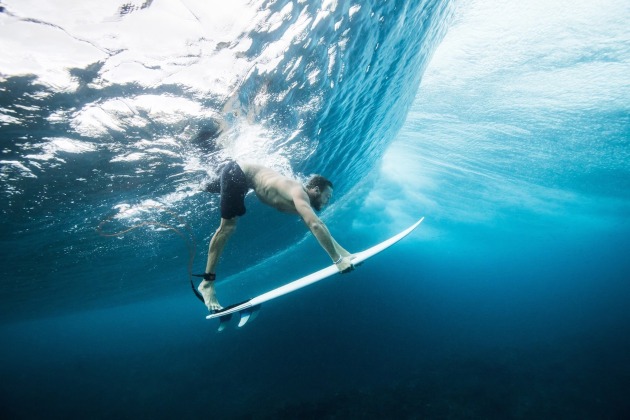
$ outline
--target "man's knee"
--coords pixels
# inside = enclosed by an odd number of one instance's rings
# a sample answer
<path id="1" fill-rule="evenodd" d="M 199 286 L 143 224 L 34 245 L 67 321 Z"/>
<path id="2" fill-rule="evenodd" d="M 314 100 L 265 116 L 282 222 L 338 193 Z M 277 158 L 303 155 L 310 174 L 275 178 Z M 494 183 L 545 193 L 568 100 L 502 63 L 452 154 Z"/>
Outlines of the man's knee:
<path id="1" fill-rule="evenodd" d="M 221 219 L 221 223 L 218 229 L 217 228 L 217 233 L 219 233 L 223 235 L 230 236 L 233 234 L 236 229 L 236 216 L 235 218 L 229 219 Z"/>

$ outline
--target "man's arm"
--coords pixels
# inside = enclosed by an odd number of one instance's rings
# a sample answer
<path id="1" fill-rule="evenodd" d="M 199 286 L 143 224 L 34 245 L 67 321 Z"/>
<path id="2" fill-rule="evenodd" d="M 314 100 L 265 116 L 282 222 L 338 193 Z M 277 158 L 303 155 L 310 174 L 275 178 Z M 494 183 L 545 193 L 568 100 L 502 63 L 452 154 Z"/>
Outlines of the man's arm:
<path id="1" fill-rule="evenodd" d="M 306 225 L 316 238 L 322 247 L 337 266 L 338 270 L 342 272 L 352 268 L 352 264 L 350 260 L 351 254 L 344 249 L 334 240 L 327 227 L 315 213 L 312 208 L 307 194 L 300 188 L 294 191 L 293 199 L 296 210 Z"/>
<path id="2" fill-rule="evenodd" d="M 333 246 L 334 244 L 335 248 L 340 255 L 344 257 L 350 257 L 351 255 L 351 254 L 337 243 L 335 239 L 331 237 L 333 241 Z"/>

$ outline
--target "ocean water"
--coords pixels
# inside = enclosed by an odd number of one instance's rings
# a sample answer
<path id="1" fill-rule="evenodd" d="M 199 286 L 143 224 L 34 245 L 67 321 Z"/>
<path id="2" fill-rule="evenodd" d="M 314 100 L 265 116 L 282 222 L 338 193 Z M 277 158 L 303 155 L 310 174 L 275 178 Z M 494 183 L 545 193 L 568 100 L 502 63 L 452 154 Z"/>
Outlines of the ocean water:
<path id="1" fill-rule="evenodd" d="M 626 1 L 384 1 L 233 1 L 84 1 L 0 1 L 0 120 L 1 240 L 0 335 L 2 339 L 0 410 L 5 418 L 135 418 L 627 418 L 630 414 L 630 284 L 630 32 L 625 28 L 630 9 Z M 335 182 L 335 200 L 321 215 L 338 241 L 350 251 L 368 248 L 425 216 L 422 226 L 405 240 L 354 270 L 264 305 L 257 319 L 244 327 L 218 333 L 190 289 L 188 271 L 203 271 L 207 244 L 219 221 L 218 198 L 200 190 L 227 158 L 257 161 L 298 179 L 319 171 Z M 279 214 L 247 196 L 247 212 L 221 260 L 217 290 L 223 305 L 243 300 L 327 265 L 328 259 L 297 218 Z"/>

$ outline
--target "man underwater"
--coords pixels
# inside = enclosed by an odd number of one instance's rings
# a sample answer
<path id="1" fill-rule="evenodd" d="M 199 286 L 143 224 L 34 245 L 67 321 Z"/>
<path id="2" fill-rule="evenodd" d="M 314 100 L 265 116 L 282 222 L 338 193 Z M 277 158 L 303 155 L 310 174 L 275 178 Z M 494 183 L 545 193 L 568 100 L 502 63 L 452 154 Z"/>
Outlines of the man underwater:
<path id="1" fill-rule="evenodd" d="M 236 228 L 237 218 L 244 215 L 246 211 L 244 200 L 249 189 L 253 189 L 259 199 L 264 203 L 282 212 L 299 215 L 342 274 L 352 270 L 352 255 L 338 244 L 331 235 L 328 229 L 315 213 L 327 205 L 332 196 L 333 186 L 329 180 L 319 175 L 314 175 L 304 185 L 273 170 L 258 164 L 230 161 L 221 168 L 220 177 L 206 187 L 206 191 L 220 194 L 221 223 L 210 241 L 207 264 L 204 274 L 200 275 L 203 279 L 198 288 L 210 313 L 222 310 L 215 293 L 214 282 L 216 278 L 216 266 L 226 244 Z"/>

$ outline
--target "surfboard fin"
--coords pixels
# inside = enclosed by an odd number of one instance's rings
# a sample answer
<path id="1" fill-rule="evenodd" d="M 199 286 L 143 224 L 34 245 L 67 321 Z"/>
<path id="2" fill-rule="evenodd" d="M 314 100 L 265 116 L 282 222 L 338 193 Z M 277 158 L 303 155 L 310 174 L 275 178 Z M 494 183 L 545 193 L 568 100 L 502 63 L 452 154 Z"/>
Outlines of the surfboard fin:
<path id="1" fill-rule="evenodd" d="M 242 327 L 249 322 L 254 320 L 257 316 L 260 309 L 261 305 L 257 305 L 238 311 L 239 316 L 239 320 L 237 325 L 239 328 Z M 230 313 L 223 316 L 218 317 L 219 321 L 218 332 L 225 330 L 232 320 L 234 313 Z"/>
<path id="2" fill-rule="evenodd" d="M 260 309 L 260 305 L 257 305 L 243 310 L 239 312 L 240 316 L 240 319 L 238 325 L 239 328 L 244 326 L 247 322 L 252 321 L 256 318 Z"/>
<path id="3" fill-rule="evenodd" d="M 219 318 L 220 323 L 217 331 L 220 332 L 224 330 L 229 323 L 232 317 L 232 314 L 228 314 Z"/>

